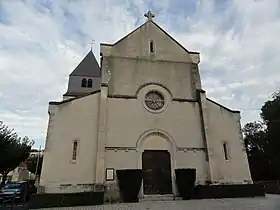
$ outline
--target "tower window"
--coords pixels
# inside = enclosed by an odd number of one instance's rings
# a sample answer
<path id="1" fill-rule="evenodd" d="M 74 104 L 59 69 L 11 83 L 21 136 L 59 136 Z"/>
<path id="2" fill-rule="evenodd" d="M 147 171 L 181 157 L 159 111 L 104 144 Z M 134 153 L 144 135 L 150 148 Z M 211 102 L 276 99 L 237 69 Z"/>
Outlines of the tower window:
<path id="1" fill-rule="evenodd" d="M 74 141 L 73 144 L 72 158 L 73 161 L 76 161 L 77 157 L 77 152 L 78 142 L 76 141 Z"/>
<path id="2" fill-rule="evenodd" d="M 87 85 L 87 79 L 85 78 L 82 79 L 81 87 L 86 87 Z"/>
<path id="3" fill-rule="evenodd" d="M 224 156 L 225 160 L 229 160 L 228 148 L 228 144 L 225 142 L 224 141 L 223 146 Z"/>
<path id="4" fill-rule="evenodd" d="M 92 83 L 93 83 L 92 79 L 88 79 L 88 83 L 87 86 L 88 88 L 92 88 Z"/>
<path id="5" fill-rule="evenodd" d="M 154 41 L 150 41 L 150 53 L 154 53 Z"/>

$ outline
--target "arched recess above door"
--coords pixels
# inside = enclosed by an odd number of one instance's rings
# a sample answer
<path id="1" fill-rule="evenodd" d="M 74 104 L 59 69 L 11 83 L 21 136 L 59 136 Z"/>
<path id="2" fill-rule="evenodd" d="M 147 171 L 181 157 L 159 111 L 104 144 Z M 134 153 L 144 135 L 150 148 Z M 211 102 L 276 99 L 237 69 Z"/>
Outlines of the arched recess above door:
<path id="1" fill-rule="evenodd" d="M 151 129 L 149 130 L 144 132 L 139 138 L 136 143 L 136 147 L 137 151 L 139 151 L 143 148 L 144 142 L 148 140 L 152 137 L 154 136 L 155 138 L 156 136 L 160 137 L 169 144 L 172 154 L 176 149 L 176 144 L 171 135 L 166 132 L 166 131 L 159 129 Z"/>

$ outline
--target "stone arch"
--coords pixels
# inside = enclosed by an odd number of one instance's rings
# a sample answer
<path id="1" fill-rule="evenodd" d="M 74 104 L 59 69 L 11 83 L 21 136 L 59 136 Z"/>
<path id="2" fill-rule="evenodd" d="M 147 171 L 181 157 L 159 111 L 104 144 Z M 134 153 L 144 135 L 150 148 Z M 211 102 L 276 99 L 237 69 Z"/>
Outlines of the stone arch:
<path id="1" fill-rule="evenodd" d="M 145 143 L 150 140 L 153 141 L 153 137 L 158 137 L 160 138 L 155 138 L 159 144 L 160 144 L 161 139 L 163 141 L 161 145 L 159 145 L 159 150 L 166 150 L 169 152 L 170 156 L 171 170 L 171 174 L 172 188 L 173 194 L 176 194 L 176 189 L 175 174 L 174 170 L 176 167 L 176 157 L 175 159 L 176 153 L 176 149 L 177 147 L 175 142 L 171 135 L 166 132 L 166 131 L 159 129 L 151 129 L 146 131 L 139 137 L 139 138 L 136 143 L 136 148 L 138 155 L 138 168 L 142 170 L 142 155 L 145 149 L 150 149 L 152 148 L 147 148 Z M 143 184 L 142 184 L 139 195 L 140 197 L 144 196 Z M 161 146 L 167 143 L 169 145 L 167 148 L 163 146 L 162 148 Z M 153 146 L 152 150 L 156 149 Z"/>
<path id="2" fill-rule="evenodd" d="M 171 135 L 165 131 L 160 129 L 150 129 L 141 134 L 141 135 L 137 141 L 136 143 L 136 147 L 137 151 L 141 150 L 141 148 L 143 144 L 149 137 L 154 135 L 159 136 L 166 140 L 170 145 L 173 151 L 171 152 L 175 152 L 175 150 L 177 146 Z"/>
<path id="3" fill-rule="evenodd" d="M 139 92 L 144 88 L 148 86 L 158 86 L 160 87 L 170 94 L 171 98 L 173 98 L 172 92 L 164 85 L 159 83 L 153 82 L 148 82 L 150 83 L 145 83 L 139 86 L 137 90 L 136 91 L 135 95 L 138 96 Z"/>

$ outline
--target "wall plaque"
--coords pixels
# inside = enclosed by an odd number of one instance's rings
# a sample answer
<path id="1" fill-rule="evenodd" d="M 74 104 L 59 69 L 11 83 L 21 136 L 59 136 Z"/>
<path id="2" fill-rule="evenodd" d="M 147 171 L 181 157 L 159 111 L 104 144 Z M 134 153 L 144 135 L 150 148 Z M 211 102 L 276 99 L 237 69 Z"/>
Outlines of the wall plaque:
<path id="1" fill-rule="evenodd" d="M 106 181 L 113 181 L 114 179 L 114 169 L 112 168 L 107 168 L 106 171 Z"/>

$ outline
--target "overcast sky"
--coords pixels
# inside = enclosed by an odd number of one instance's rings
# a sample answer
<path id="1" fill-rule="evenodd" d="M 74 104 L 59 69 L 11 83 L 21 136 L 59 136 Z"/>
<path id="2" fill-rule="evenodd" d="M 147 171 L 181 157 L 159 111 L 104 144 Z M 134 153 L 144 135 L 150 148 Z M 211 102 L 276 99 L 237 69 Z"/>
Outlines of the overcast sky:
<path id="1" fill-rule="evenodd" d="M 48 119 L 47 109 L 49 100 L 61 100 L 62 96 L 66 91 L 68 75 L 89 50 L 91 40 L 95 40 L 94 53 L 99 56 L 99 42 L 113 43 L 134 29 L 145 21 L 144 13 L 149 10 L 156 14 L 155 21 L 189 50 L 201 52 L 200 69 L 203 87 L 206 91 L 207 96 L 233 109 L 241 109 L 242 117 L 242 124 L 255 120 L 259 120 L 259 110 L 263 103 L 270 98 L 271 94 L 279 89 L 280 79 L 280 27 L 280 4 L 278 0 L 145 0 L 5 0 L 0 0 L 0 118 L 4 123 L 17 131 L 22 136 L 26 135 L 36 141 L 35 146 L 44 145 Z"/>

